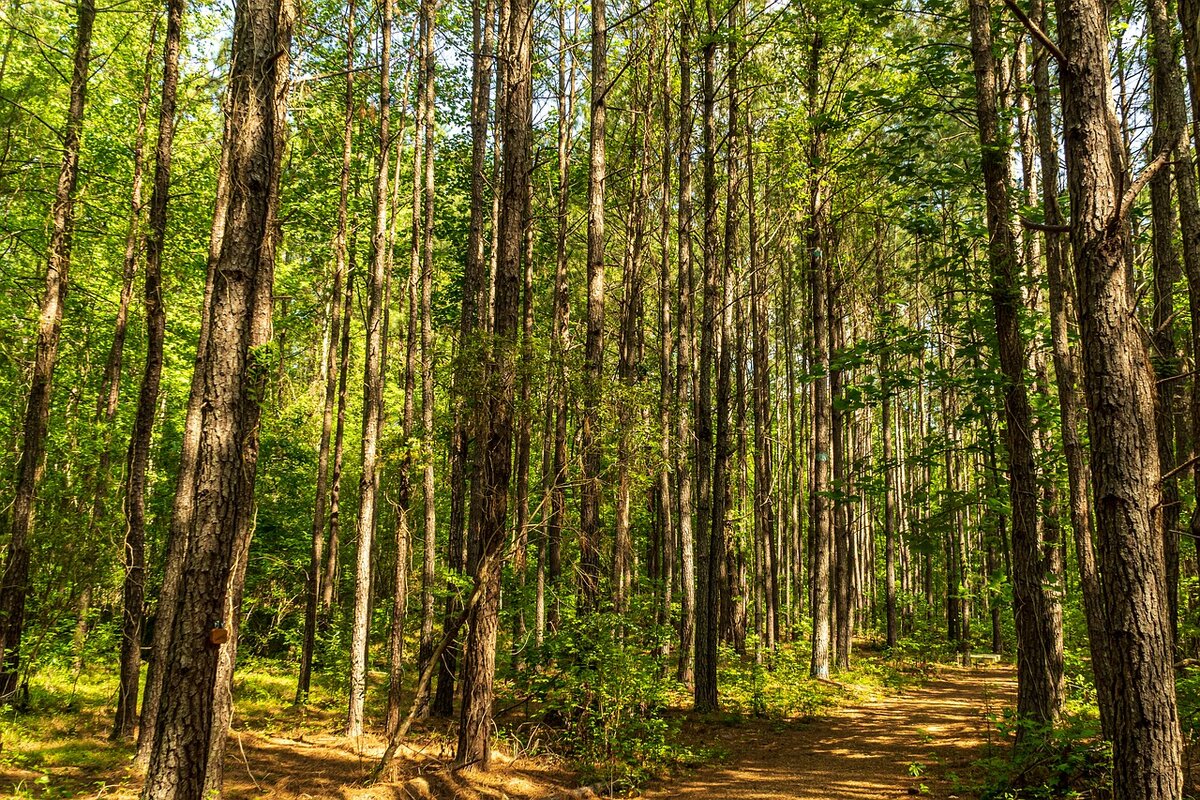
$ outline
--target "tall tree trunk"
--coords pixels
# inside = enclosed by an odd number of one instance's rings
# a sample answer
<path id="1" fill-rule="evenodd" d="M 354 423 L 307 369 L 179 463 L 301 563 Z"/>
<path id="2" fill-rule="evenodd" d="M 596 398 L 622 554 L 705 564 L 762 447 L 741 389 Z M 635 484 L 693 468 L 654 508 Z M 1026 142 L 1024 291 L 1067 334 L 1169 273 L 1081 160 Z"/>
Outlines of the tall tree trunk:
<path id="1" fill-rule="evenodd" d="M 676 371 L 677 437 L 679 444 L 676 454 L 680 565 L 680 641 L 677 678 L 687 686 L 694 682 L 694 660 L 696 612 L 696 566 L 692 495 L 692 459 L 696 452 L 691 421 L 695 399 L 692 390 L 694 322 L 692 297 L 694 289 L 692 223 L 693 196 L 692 141 L 693 115 L 691 48 L 693 19 L 686 5 L 681 13 L 679 36 L 679 69 L 680 77 L 677 212 L 677 268 L 678 302 L 676 339 L 677 361 Z"/>
<path id="2" fill-rule="evenodd" d="M 142 797 L 146 800 L 199 800 L 204 794 L 210 752 L 224 740 L 225 729 L 214 725 L 219 660 L 230 632 L 224 625 L 231 582 L 236 590 L 240 581 L 229 579 L 239 556 L 239 543 L 248 547 L 253 521 L 259 421 L 270 364 L 271 321 L 279 181 L 285 133 L 290 39 L 294 19 L 292 6 L 286 1 L 275 3 L 238 3 L 235 12 L 224 166 L 229 201 L 217 204 L 224 223 L 215 224 L 213 286 L 205 308 L 208 336 L 198 368 L 201 415 L 193 476 L 185 472 L 179 490 L 195 508 L 183 537 L 187 548 L 163 671 L 163 687 L 149 769 Z"/>
<path id="3" fill-rule="evenodd" d="M 184 573 L 184 567 L 191 542 L 191 530 L 197 506 L 197 470 L 205 396 L 203 384 L 208 356 L 212 321 L 210 313 L 202 313 L 179 460 L 179 464 L 167 542 L 165 565 L 155 614 L 154 633 L 138 726 L 138 747 L 134 762 L 142 769 L 148 768 L 159 734 L 160 706 L 163 695 L 166 667 Z M 223 146 L 218 174 L 208 256 L 203 308 L 211 308 L 232 195 L 232 149 Z M 224 139 L 231 139 L 231 115 L 226 113 Z M 226 106 L 231 102 L 227 95 Z"/>
<path id="4" fill-rule="evenodd" d="M 850 500 L 851 492 L 849 484 L 851 469 L 849 415 L 845 410 L 845 397 L 843 388 L 846 381 L 845 370 L 838 364 L 847 345 L 846 339 L 842 276 L 832 274 L 828 290 L 828 314 L 830 353 L 830 387 L 832 403 L 831 425 L 833 482 L 835 497 L 833 501 L 833 562 L 832 579 L 834 659 L 837 670 L 849 670 L 851 639 Z"/>
<path id="5" fill-rule="evenodd" d="M 1101 0 L 1060 0 L 1056 8 L 1063 52 L 1068 63 L 1061 75 L 1068 184 L 1071 198 L 1071 243 L 1078 281 L 1099 557 L 1114 673 L 1120 676 L 1120 690 L 1113 700 L 1114 787 L 1119 800 L 1165 800 L 1181 796 L 1180 736 L 1176 704 L 1170 627 L 1166 612 L 1158 492 L 1160 473 L 1155 442 L 1153 377 L 1134 313 L 1134 300 L 1125 275 L 1123 254 L 1127 232 L 1123 219 L 1146 174 L 1125 188 L 1113 156 L 1112 125 L 1113 109 L 1109 80 L 1107 16 Z"/>
<path id="6" fill-rule="evenodd" d="M 355 47 L 354 30 L 355 0 L 349 0 L 346 12 L 346 81 L 344 99 L 342 150 L 336 232 L 334 239 L 334 271 L 330 299 L 330 315 L 328 349 L 325 355 L 325 388 L 318 458 L 304 627 L 296 702 L 300 706 L 306 704 L 309 691 L 322 584 L 324 561 L 326 516 L 329 488 L 330 451 L 340 370 L 338 365 L 342 334 L 342 304 L 349 279 L 347 257 L 348 206 L 353 148 L 354 97 L 354 59 Z"/>
<path id="7" fill-rule="evenodd" d="M 62 136 L 63 155 L 51 210 L 51 234 L 43 294 L 41 298 L 34 366 L 25 412 L 22 443 L 11 515 L 11 530 L 0 588 L 0 698 L 10 698 L 18 687 L 25 604 L 29 589 L 30 549 L 29 538 L 34 525 L 36 496 L 44 465 L 53 376 L 57 359 L 62 317 L 69 283 L 74 223 L 74 201 L 79 169 L 79 157 L 89 72 L 92 30 L 96 12 L 94 0 L 79 0 L 73 61 L 66 121 Z"/>
<path id="8" fill-rule="evenodd" d="M 1157 151 L 1174 146 L 1174 155 L 1171 166 L 1177 192 L 1184 273 L 1188 276 L 1189 306 L 1197 316 L 1193 317 L 1191 344 L 1194 356 L 1200 343 L 1200 201 L 1197 196 L 1196 178 L 1186 135 L 1187 109 L 1172 25 L 1165 0 L 1152 0 L 1148 6 L 1153 52 L 1155 118 L 1154 140 Z M 1172 627 L 1173 642 L 1178 640 L 1179 540 L 1179 506 L 1170 496 L 1178 497 L 1177 481 L 1172 477 L 1163 483 L 1164 547 L 1167 605 Z M 1159 387 L 1159 407 L 1162 413 L 1169 413 L 1171 428 L 1175 428 L 1175 381 L 1181 372 L 1178 359 L 1164 363 L 1164 353 L 1160 351 Z M 1160 464 L 1163 471 L 1174 468 L 1174 440 L 1169 453 L 1160 447 L 1160 458 L 1169 454 L 1173 460 Z M 1162 327 L 1163 346 L 1167 346 L 1166 337 L 1174 323 L 1164 319 L 1164 325 L 1155 325 L 1157 334 Z M 1190 433 L 1194 447 L 1200 424 L 1192 424 Z M 1167 311 L 1165 302 L 1160 310 L 1156 302 L 1156 310 Z M 1178 264 L 1172 274 L 1178 280 Z M 1193 415 L 1200 414 L 1200 410 L 1192 409 Z M 1156 182 L 1164 176 L 1155 176 Z"/>
<path id="9" fill-rule="evenodd" d="M 480 557 L 476 564 L 483 597 L 470 611 L 464 670 L 463 698 L 455 763 L 461 766 L 490 767 L 490 736 L 502 559 L 498 558 L 505 540 L 513 430 L 516 359 L 520 326 L 520 295 L 522 246 L 530 179 L 532 122 L 532 5 L 530 0 L 509 0 L 509 18 L 504 30 L 503 82 L 505 89 L 500 121 L 503 128 L 503 179 L 497 243 L 497 260 L 493 346 L 487 363 L 486 438 L 480 453 L 481 465 Z"/>
<path id="10" fill-rule="evenodd" d="M 463 280 L 458 349 L 454 381 L 454 417 L 450 448 L 450 508 L 446 566 L 454 575 L 463 573 L 468 500 L 474 475 L 471 469 L 470 446 L 473 434 L 469 425 L 475 414 L 472 398 L 480 383 L 479 364 L 480 343 L 473 340 L 482 326 L 489 289 L 484 247 L 484 219 L 488 132 L 494 44 L 494 32 L 491 21 L 495 14 L 495 0 L 471 0 L 473 46 L 471 104 L 471 181 L 467 257 Z M 437 688 L 431 710 L 438 717 L 452 716 L 459 643 L 456 636 L 443 652 L 439 665 Z M 452 590 L 447 599 L 443 627 L 447 628 L 459 614 L 461 603 Z"/>
<path id="11" fill-rule="evenodd" d="M 353 281 L 355 257 L 354 238 L 352 235 L 348 256 L 344 298 L 342 305 L 341 339 L 338 371 L 337 406 L 334 431 L 333 457 L 333 469 L 330 481 L 329 532 L 328 553 L 321 582 L 320 613 L 327 619 L 336 599 L 339 580 L 339 565 L 341 514 L 340 496 L 344 461 L 345 423 L 347 404 L 347 391 L 351 353 L 351 325 L 353 314 Z"/>
<path id="12" fill-rule="evenodd" d="M 832 399 L 830 383 L 830 349 L 827 319 L 829 272 L 825 247 L 825 201 L 822 187 L 816 173 L 823 155 L 823 131 L 817 126 L 811 133 L 808 160 L 813 172 L 809 187 L 808 224 L 809 275 L 812 295 L 813 371 L 817 373 L 813 386 L 813 424 L 812 485 L 812 561 L 811 580 L 813 638 L 810 672 L 813 678 L 828 678 L 830 669 L 831 623 L 830 571 L 833 530 L 833 509 L 829 500 L 832 447 Z M 818 103 L 820 70 L 824 43 L 821 33 L 816 32 L 811 43 L 807 95 L 811 103 Z"/>
<path id="13" fill-rule="evenodd" d="M 580 520 L 580 573 L 579 578 L 580 610 L 585 613 L 597 610 L 600 572 L 600 511 L 602 488 L 600 477 L 602 450 L 600 436 L 604 343 L 605 293 L 604 235 L 605 229 L 606 138 L 605 133 L 608 83 L 607 72 L 607 29 L 605 0 L 594 0 L 591 4 L 592 47 L 587 210 L 587 326 L 585 346 L 585 373 L 581 427 L 581 445 L 583 461 Z"/>
<path id="14" fill-rule="evenodd" d="M 435 399 L 434 392 L 434 364 L 435 346 L 432 313 L 434 209 L 436 197 L 433 138 L 435 126 L 436 100 L 435 76 L 436 60 L 433 48 L 438 0 L 422 0 L 420 25 L 422 77 L 419 89 L 422 109 L 417 122 L 424 127 L 423 169 L 424 173 L 423 200 L 422 253 L 420 277 L 422 421 L 422 432 L 426 447 L 422 447 L 422 487 L 424 512 L 422 570 L 422 610 L 418 665 L 418 672 L 423 672 L 434 648 L 434 585 L 436 578 L 436 501 L 433 451 Z"/>
<path id="15" fill-rule="evenodd" d="M 363 733 L 365 697 L 368 671 L 367 658 L 373 541 L 376 521 L 376 502 L 379 485 L 378 464 L 378 447 L 382 418 L 382 365 L 385 330 L 384 295 L 388 258 L 388 173 L 390 144 L 390 74 L 392 7 L 389 0 L 383 0 L 381 7 L 380 83 L 377 170 L 374 193 L 374 220 L 371 241 L 371 268 L 367 286 L 367 321 L 364 381 L 362 445 L 362 472 L 360 477 L 354 612 L 350 656 L 350 685 L 346 732 L 350 738 L 360 737 Z"/>
<path id="16" fill-rule="evenodd" d="M 1038 532 L 1038 489 L 1032 437 L 1033 425 L 1024 372 L 1026 366 L 1025 341 L 1020 329 L 1020 310 L 1023 304 L 1019 280 L 1019 258 L 1010 215 L 1008 148 L 1000 132 L 995 61 L 992 51 L 991 12 L 988 0 L 972 0 L 970 7 L 977 108 L 989 232 L 988 256 L 991 272 L 991 299 L 995 315 L 999 356 L 1004 377 L 1005 441 L 1008 454 L 1014 561 L 1013 600 L 1018 650 L 1018 718 L 1036 724 L 1054 723 L 1060 714 L 1064 693 L 1061 618 L 1057 596 L 1047 588 L 1053 579 L 1047 572 Z M 1018 727 L 1018 743 L 1024 730 Z"/>
<path id="17" fill-rule="evenodd" d="M 1180 513 L 1178 483 L 1175 477 L 1175 394 L 1180 372 L 1179 354 L 1176 341 L 1175 288 L 1183 273 L 1174 242 L 1177 220 L 1172 201 L 1172 177 L 1170 169 L 1162 168 L 1150 180 L 1153 284 L 1151 322 L 1152 363 L 1156 374 L 1155 420 L 1160 468 L 1163 474 L 1160 485 L 1167 609 L 1172 623 L 1172 642 L 1175 638 L 1178 588 Z M 1148 3 L 1153 94 L 1151 150 L 1158 153 L 1183 147 L 1186 140 L 1183 120 L 1177 119 L 1172 94 L 1180 89 L 1177 70 L 1171 67 L 1178 62 L 1170 20 L 1164 0 L 1152 0 Z"/>
<path id="18" fill-rule="evenodd" d="M 1090 470 L 1080 433 L 1081 415 L 1080 401 L 1079 354 L 1070 341 L 1070 329 L 1074 316 L 1073 280 L 1067 272 L 1069 255 L 1064 237 L 1060 233 L 1046 232 L 1045 250 L 1052 345 L 1060 412 L 1063 447 L 1067 466 L 1071 522 L 1094 675 L 1100 704 L 1102 726 L 1107 735 L 1111 730 L 1112 680 L 1109 662 L 1108 629 L 1102 604 L 1093 540 L 1094 527 L 1089 496 Z M 1049 226 L 1056 227 L 1066 224 L 1059 203 L 1059 147 L 1053 129 L 1049 62 L 1050 54 L 1039 47 L 1033 61 L 1035 128 L 1041 166 L 1040 174 L 1044 219 Z M 1045 30 L 1048 17 L 1045 6 L 1038 0 L 1030 10 Z"/>
<path id="19" fill-rule="evenodd" d="M 775 516 L 774 427 L 771 410 L 771 367 L 769 351 L 769 294 L 760 249 L 755 178 L 755 161 L 752 148 L 748 148 L 747 162 L 751 315 L 754 448 L 754 534 L 762 560 L 763 602 L 763 639 L 766 649 L 775 650 L 779 632 L 778 563 L 776 556 L 777 541 Z"/>
<path id="20" fill-rule="evenodd" d="M 881 453 L 884 484 L 885 587 L 886 642 L 889 649 L 897 645 L 899 635 L 897 613 L 896 553 L 897 526 L 896 467 L 894 451 L 892 367 L 892 356 L 890 344 L 894 310 L 889 298 L 884 268 L 885 240 L 882 231 L 877 231 L 876 298 L 881 349 L 879 367 L 881 390 Z"/>
<path id="21" fill-rule="evenodd" d="M 696 462 L 698 504 L 696 519 L 697 550 L 696 555 L 697 589 L 694 706 L 697 711 L 711 711 L 717 708 L 717 662 L 719 611 L 719 575 L 723 549 L 713 547 L 714 485 L 713 375 L 717 354 L 717 332 L 722 296 L 717 247 L 717 207 L 715 105 L 715 18 L 711 0 L 706 0 L 706 35 L 702 55 L 702 184 L 704 219 L 702 239 L 703 274 L 703 302 L 696 415 L 697 457 Z"/>
<path id="22" fill-rule="evenodd" d="M 143 161 L 146 126 L 151 93 L 154 55 L 156 51 L 158 16 L 153 22 L 145 63 L 142 93 L 139 102 L 134 151 L 134 170 L 129 222 L 125 246 L 123 280 L 113 341 L 107 358 L 95 418 L 110 428 L 116 416 L 125 336 L 139 251 Z M 111 736 L 112 740 L 126 740 L 132 737 L 136 723 L 144 614 L 144 586 L 145 560 L 144 524 L 141 539 L 134 536 L 133 524 L 127 519 L 122 606 L 121 642 L 119 656 L 118 700 Z M 110 433 L 106 432 L 96 480 L 92 519 L 93 526 L 100 520 L 108 484 L 111 446 Z M 127 513 L 133 505 L 126 499 Z"/>

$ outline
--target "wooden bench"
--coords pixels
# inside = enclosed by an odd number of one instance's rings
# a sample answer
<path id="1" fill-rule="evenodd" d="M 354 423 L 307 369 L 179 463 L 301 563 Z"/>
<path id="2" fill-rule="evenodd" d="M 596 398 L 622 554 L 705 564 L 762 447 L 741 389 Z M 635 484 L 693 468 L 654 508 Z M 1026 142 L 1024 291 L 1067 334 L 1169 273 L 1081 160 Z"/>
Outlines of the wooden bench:
<path id="1" fill-rule="evenodd" d="M 1000 654 L 986 653 L 972 653 L 961 656 L 961 660 L 964 666 L 968 666 L 977 667 L 985 665 L 998 665 L 1001 659 Z"/>

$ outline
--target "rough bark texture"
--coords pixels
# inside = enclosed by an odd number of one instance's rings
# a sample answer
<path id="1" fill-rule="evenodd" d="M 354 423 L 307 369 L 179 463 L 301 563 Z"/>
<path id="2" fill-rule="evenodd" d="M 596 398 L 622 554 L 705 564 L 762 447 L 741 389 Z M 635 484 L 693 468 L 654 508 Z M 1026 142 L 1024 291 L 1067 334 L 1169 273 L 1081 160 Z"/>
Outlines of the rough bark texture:
<path id="1" fill-rule="evenodd" d="M 600 561 L 600 510 L 602 487 L 600 476 L 602 449 L 600 438 L 600 420 L 604 351 L 605 265 L 604 261 L 605 227 L 606 139 L 605 133 L 608 83 L 607 78 L 607 29 L 605 0 L 595 0 L 591 4 L 592 34 L 591 95 L 591 113 L 589 133 L 589 171 L 587 201 L 587 275 L 588 284 L 584 390 L 581 426 L 582 475 L 581 482 L 579 595 L 580 610 L 585 613 L 596 610 L 599 596 Z"/>
<path id="2" fill-rule="evenodd" d="M 810 673 L 815 678 L 828 678 L 830 670 L 831 626 L 830 572 L 833 530 L 833 510 L 829 499 L 832 449 L 832 399 L 830 385 L 830 351 L 827 319 L 828 307 L 828 267 L 826 261 L 824 229 L 825 203 L 819 179 L 812 179 L 809 189 L 808 223 L 809 275 L 812 296 L 813 366 L 817 376 L 813 385 L 813 450 L 811 468 L 812 543 L 810 576 L 812 600 L 812 649 Z M 807 94 L 810 102 L 817 102 L 823 42 L 821 34 L 817 32 L 811 44 Z M 810 167 L 815 171 L 822 157 L 823 134 L 819 129 L 812 132 L 808 155 Z"/>
<path id="3" fill-rule="evenodd" d="M 680 642 L 677 677 L 682 683 L 691 684 L 694 680 L 694 660 L 696 609 L 696 574 L 695 539 L 693 526 L 692 461 L 695 451 L 691 420 L 694 407 L 692 366 L 694 337 L 692 212 L 693 204 L 692 133 L 693 123 L 691 51 L 692 17 L 685 9 L 681 19 L 679 35 L 680 111 L 678 155 L 678 189 L 677 194 L 678 302 L 676 339 L 677 361 L 676 389 L 678 446 L 676 456 L 680 566 Z"/>
<path id="4" fill-rule="evenodd" d="M 480 452 L 480 556 L 476 565 L 483 596 L 470 611 L 464 670 L 463 698 L 455 763 L 487 769 L 491 758 L 490 739 L 500 584 L 503 562 L 499 556 L 505 540 L 513 431 L 516 361 L 520 324 L 520 289 L 523 234 L 529 192 L 532 121 L 532 6 L 530 0 L 510 0 L 508 25 L 504 27 L 504 101 L 500 118 L 503 129 L 503 178 L 497 242 L 494 329 L 494 343 L 487 365 L 486 414 L 487 437 Z"/>
<path id="5" fill-rule="evenodd" d="M 1105 9 L 1100 0 L 1061 0 L 1057 6 L 1061 48 L 1068 60 L 1061 73 L 1068 184 L 1071 198 L 1071 242 L 1078 284 L 1091 448 L 1091 463 L 1103 597 L 1119 691 L 1112 701 L 1114 784 L 1119 800 L 1165 800 L 1181 796 L 1180 736 L 1174 689 L 1172 649 L 1166 605 L 1158 496 L 1159 466 L 1155 442 L 1153 377 L 1134 313 L 1134 303 L 1124 266 L 1126 193 L 1114 167 L 1112 132 L 1113 105 L 1109 80 L 1109 34 Z"/>
<path id="6" fill-rule="evenodd" d="M 132 518 L 133 498 L 127 491 L 125 506 L 127 523 L 124 550 L 124 575 L 122 595 L 122 617 L 117 706 L 110 738 L 123 741 L 132 737 L 136 723 L 144 614 L 145 555 L 144 522 L 144 497 L 142 501 L 142 526 L 135 532 Z M 119 302 L 116 329 L 105 367 L 96 418 L 111 426 L 116 414 L 128 312 L 139 254 L 143 152 L 153 73 L 153 58 L 156 50 L 158 23 L 157 16 L 152 25 L 150 43 L 147 52 L 135 140 L 133 185 L 129 227 L 126 240 L 122 290 Z M 98 472 L 92 522 L 96 524 L 102 513 L 104 496 L 107 490 L 111 442 L 106 438 Z"/>
<path id="7" fill-rule="evenodd" d="M 704 216 L 702 237 L 703 289 L 702 325 L 700 335 L 698 390 L 695 414 L 696 436 L 697 512 L 695 522 L 697 594 L 695 647 L 694 704 L 697 711 L 715 710 L 718 702 L 716 670 L 719 618 L 719 572 L 724 550 L 713 547 L 714 489 L 713 376 L 718 344 L 716 336 L 722 298 L 720 265 L 717 250 L 717 207 L 715 105 L 715 20 L 711 1 L 707 3 L 707 34 L 702 53 L 702 186 Z"/>
<path id="8" fill-rule="evenodd" d="M 458 363 L 455 373 L 454 421 L 450 447 L 450 502 L 446 568 L 460 574 L 465 568 L 465 541 L 468 499 L 475 473 L 471 468 L 470 448 L 473 435 L 469 425 L 475 414 L 473 398 L 480 384 L 478 364 L 482 350 L 475 338 L 483 323 L 487 296 L 487 266 L 484 253 L 484 197 L 488 179 L 486 169 L 494 38 L 491 21 L 494 15 L 494 0 L 473 0 L 471 5 L 473 41 L 471 107 L 471 195 L 466 266 L 464 272 L 458 350 Z M 455 637 L 443 651 L 440 661 L 432 712 L 438 717 L 452 716 L 459 643 Z M 460 612 L 461 603 L 452 591 L 447 599 L 443 628 L 447 627 Z"/>
<path id="9" fill-rule="evenodd" d="M 143 797 L 147 800 L 200 800 L 204 793 L 210 751 L 225 730 L 213 724 L 222 641 L 228 634 L 229 577 L 237 562 L 239 538 L 247 547 L 253 526 L 253 493 L 258 451 L 258 424 L 271 364 L 271 312 L 275 249 L 278 238 L 276 215 L 286 118 L 287 79 L 293 11 L 287 0 L 243 0 L 235 9 L 224 167 L 229 188 L 228 201 L 217 206 L 225 221 L 213 231 L 219 233 L 212 290 L 204 311 L 208 321 L 204 358 L 198 364 L 199 421 L 194 476 L 178 489 L 195 499 L 185 540 L 187 546 L 163 671 L 163 693 Z"/>

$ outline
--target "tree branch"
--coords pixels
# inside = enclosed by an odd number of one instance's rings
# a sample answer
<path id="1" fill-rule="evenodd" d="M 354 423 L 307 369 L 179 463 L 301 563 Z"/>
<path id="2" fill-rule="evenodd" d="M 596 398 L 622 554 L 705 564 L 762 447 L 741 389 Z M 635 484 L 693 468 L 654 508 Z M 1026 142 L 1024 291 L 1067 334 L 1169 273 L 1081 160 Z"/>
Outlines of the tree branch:
<path id="1" fill-rule="evenodd" d="M 1005 4 L 1034 38 L 1054 57 L 1061 67 L 1066 65 L 1068 61 L 1065 55 L 1043 29 L 1036 23 L 1016 4 L 1015 0 L 1004 0 Z"/>
<path id="2" fill-rule="evenodd" d="M 1124 220 L 1128 215 L 1138 195 L 1154 177 L 1171 159 L 1174 152 L 1184 139 L 1187 132 L 1185 127 L 1179 131 L 1175 139 L 1158 153 L 1146 166 L 1130 185 L 1122 197 L 1118 210 L 1117 221 Z"/>
<path id="3" fill-rule="evenodd" d="M 1070 226 L 1066 224 L 1056 224 L 1042 223 L 1034 221 L 1022 216 L 1020 219 L 1022 226 L 1031 230 L 1049 233 L 1070 233 Z"/>

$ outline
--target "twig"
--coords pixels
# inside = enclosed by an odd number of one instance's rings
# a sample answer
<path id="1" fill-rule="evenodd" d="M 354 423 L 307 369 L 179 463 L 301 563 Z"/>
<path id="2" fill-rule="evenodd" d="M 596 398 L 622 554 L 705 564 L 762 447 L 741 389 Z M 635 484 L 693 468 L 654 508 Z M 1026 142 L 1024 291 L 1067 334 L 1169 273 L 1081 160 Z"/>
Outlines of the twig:
<path id="1" fill-rule="evenodd" d="M 242 760 L 248 775 L 251 779 L 258 791 L 262 791 L 262 788 L 252 773 L 249 766 L 242 742 L 242 737 L 240 732 L 237 732 L 237 738 Z"/>

